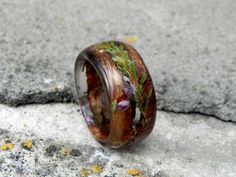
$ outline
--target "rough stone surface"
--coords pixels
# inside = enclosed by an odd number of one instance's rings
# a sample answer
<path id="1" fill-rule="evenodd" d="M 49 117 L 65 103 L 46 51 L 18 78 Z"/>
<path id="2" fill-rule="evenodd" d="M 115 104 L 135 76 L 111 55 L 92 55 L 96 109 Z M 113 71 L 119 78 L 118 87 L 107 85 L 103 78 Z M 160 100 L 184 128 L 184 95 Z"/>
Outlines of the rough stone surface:
<path id="1" fill-rule="evenodd" d="M 92 164 L 98 164 L 105 168 L 102 174 L 93 176 L 112 177 L 128 177 L 127 170 L 135 168 L 139 169 L 142 173 L 144 177 L 194 177 L 236 177 L 236 127 L 235 123 L 225 122 L 211 117 L 207 117 L 194 114 L 190 115 L 169 113 L 159 111 L 156 125 L 152 134 L 145 140 L 135 146 L 131 146 L 118 150 L 111 150 L 103 147 L 95 141 L 89 132 L 80 113 L 77 105 L 71 104 L 52 104 L 48 105 L 33 105 L 22 107 L 14 108 L 4 105 L 0 105 L 0 146 L 7 140 L 11 140 L 16 146 L 10 151 L 0 151 L 0 176 L 5 177 L 30 176 L 69 177 L 79 176 L 81 168 L 90 168 Z M 21 143 L 28 139 L 33 140 L 35 144 L 30 151 L 26 150 L 21 147 Z M 66 156 L 61 153 L 61 148 L 77 151 L 76 155 L 72 153 Z"/>
<path id="2" fill-rule="evenodd" d="M 0 0 L 0 102 L 15 105 L 30 103 L 69 102 L 73 99 L 73 66 L 75 58 L 82 49 L 92 43 L 104 40 L 115 39 L 121 40 L 126 36 L 137 37 L 138 41 L 135 46 L 144 58 L 153 78 L 156 88 L 159 109 L 180 112 L 198 112 L 218 117 L 225 120 L 236 121 L 236 43 L 235 27 L 236 23 L 236 1 L 232 0 L 175 0 L 154 0 L 146 1 L 124 0 L 115 1 L 103 0 L 88 1 L 84 0 L 72 0 L 68 1 L 48 0 L 37 1 L 25 0 Z"/>

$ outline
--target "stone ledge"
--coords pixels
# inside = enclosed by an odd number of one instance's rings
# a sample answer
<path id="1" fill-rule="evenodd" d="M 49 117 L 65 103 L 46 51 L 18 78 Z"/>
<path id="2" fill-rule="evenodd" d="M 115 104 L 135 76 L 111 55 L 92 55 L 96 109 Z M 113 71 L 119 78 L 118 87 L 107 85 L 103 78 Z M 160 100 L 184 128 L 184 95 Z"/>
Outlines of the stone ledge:
<path id="1" fill-rule="evenodd" d="M 138 168 L 143 174 L 143 176 L 152 177 L 184 177 L 195 176 L 234 177 L 236 174 L 235 168 L 236 160 L 236 128 L 234 123 L 224 122 L 211 117 L 197 115 L 175 114 L 158 111 L 156 125 L 153 132 L 147 139 L 136 145 L 117 150 L 111 150 L 103 147 L 95 141 L 89 132 L 81 115 L 78 111 L 78 105 L 72 104 L 48 104 L 46 105 L 31 105 L 22 107 L 14 108 L 4 105 L 0 105 L 0 146 L 7 140 L 11 140 L 16 146 L 10 151 L 0 151 L 0 176 L 19 176 L 23 175 L 32 176 L 52 176 L 71 177 L 78 176 L 82 168 L 90 168 L 92 164 L 96 164 L 101 165 L 105 169 L 99 176 L 113 176 L 113 174 L 118 174 L 116 176 L 128 177 L 127 169 Z M 31 151 L 26 150 L 21 147 L 21 143 L 28 139 L 33 140 L 35 144 Z M 60 151 L 62 147 L 69 149 L 73 149 L 81 154 L 75 153 L 64 156 Z M 51 145 L 56 147 L 50 150 Z"/>

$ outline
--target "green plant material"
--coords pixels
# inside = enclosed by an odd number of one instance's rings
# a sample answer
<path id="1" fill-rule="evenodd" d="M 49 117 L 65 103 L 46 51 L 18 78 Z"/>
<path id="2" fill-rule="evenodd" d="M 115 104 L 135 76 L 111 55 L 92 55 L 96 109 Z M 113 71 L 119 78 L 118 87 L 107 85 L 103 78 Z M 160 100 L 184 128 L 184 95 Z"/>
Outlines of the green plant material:
<path id="1" fill-rule="evenodd" d="M 146 102 L 146 109 L 148 105 L 148 104 L 150 101 L 150 99 L 152 95 L 153 90 L 151 88 L 148 92 L 148 95 L 147 93 L 145 104 Z"/>
<path id="2" fill-rule="evenodd" d="M 147 78 L 147 75 L 144 73 L 143 73 L 139 83 L 141 84 L 139 85 L 143 85 Z"/>
<path id="3" fill-rule="evenodd" d="M 139 79 L 137 68 L 134 61 L 130 59 L 128 53 L 125 49 L 123 45 L 118 45 L 113 42 L 104 42 L 97 45 L 97 48 L 105 51 L 112 55 L 112 58 L 118 68 L 122 74 L 135 82 L 136 90 L 134 94 L 134 98 L 137 106 L 142 114 L 144 114 L 144 110 L 143 106 L 149 105 L 148 104 L 150 97 L 148 93 L 148 95 L 144 100 L 142 99 L 143 87 L 144 84 L 147 79 L 147 75 L 143 72 L 141 79 Z M 116 110 L 117 103 L 115 100 L 112 104 L 112 111 L 115 112 Z"/>
<path id="4" fill-rule="evenodd" d="M 117 101 L 116 100 L 112 102 L 111 107 L 112 112 L 116 112 L 117 108 Z"/>
<path id="5" fill-rule="evenodd" d="M 142 106 L 142 99 L 141 101 L 142 95 L 142 86 L 141 85 L 137 85 L 136 87 L 136 91 L 134 95 L 135 100 L 136 104 L 139 109 L 141 114 L 145 114 L 144 113 Z"/>

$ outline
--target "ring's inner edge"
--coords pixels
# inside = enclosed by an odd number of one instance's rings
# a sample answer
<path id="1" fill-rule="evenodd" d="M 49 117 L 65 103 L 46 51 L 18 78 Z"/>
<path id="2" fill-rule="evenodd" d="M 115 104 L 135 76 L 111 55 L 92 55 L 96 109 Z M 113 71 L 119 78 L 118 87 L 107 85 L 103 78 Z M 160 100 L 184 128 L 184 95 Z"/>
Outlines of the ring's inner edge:
<path id="1" fill-rule="evenodd" d="M 81 110 L 87 124 L 90 130 L 97 139 L 101 141 L 106 139 L 109 135 L 110 131 L 110 108 L 108 99 L 106 93 L 105 88 L 102 82 L 100 74 L 99 74 L 94 65 L 94 64 L 85 59 L 80 59 L 78 65 L 76 65 L 80 68 L 77 68 L 76 73 L 76 84 Z"/>

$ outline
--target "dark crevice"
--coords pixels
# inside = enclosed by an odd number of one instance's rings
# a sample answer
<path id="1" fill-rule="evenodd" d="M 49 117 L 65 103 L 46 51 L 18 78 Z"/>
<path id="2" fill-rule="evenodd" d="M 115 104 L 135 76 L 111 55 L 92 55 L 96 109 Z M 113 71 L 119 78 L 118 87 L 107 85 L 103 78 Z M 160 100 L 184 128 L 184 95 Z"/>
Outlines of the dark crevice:
<path id="1" fill-rule="evenodd" d="M 0 103 L 15 107 L 33 104 L 38 104 L 57 103 L 75 103 L 76 101 L 76 97 L 74 93 L 71 89 L 67 89 L 67 90 L 51 92 L 41 92 L 29 94 L 21 94 L 23 95 L 16 97 L 18 98 L 8 98 L 7 96 L 3 95 L 0 94 Z M 192 114 L 196 114 L 204 116 L 208 116 L 216 118 L 224 122 L 229 122 L 236 123 L 236 122 L 235 122 L 231 120 L 224 120 L 221 118 L 215 115 L 201 112 L 196 110 L 192 110 L 187 112 L 183 111 L 177 111 L 168 109 L 164 107 L 165 108 L 158 108 L 158 110 L 159 110 L 171 113 L 184 114 L 190 115 Z"/>
<path id="2" fill-rule="evenodd" d="M 203 113 L 199 111 L 194 111 L 196 110 L 186 112 L 182 111 L 176 111 L 170 110 L 163 108 L 158 108 L 158 110 L 164 111 L 170 113 L 181 114 L 192 115 L 196 115 L 196 114 L 198 115 L 210 117 L 213 117 L 221 121 L 231 123 L 236 123 L 235 121 L 229 120 L 225 120 L 215 115 L 211 114 Z"/>
<path id="3" fill-rule="evenodd" d="M 59 91 L 51 92 L 40 92 L 29 94 L 23 94 L 15 98 L 11 98 L 5 97 L 0 95 L 0 101 L 2 104 L 6 104 L 10 106 L 16 107 L 24 105 L 34 104 L 38 104 L 55 103 L 68 103 L 75 102 L 75 97 L 72 93 L 72 91 L 68 89 L 68 90 Z"/>

